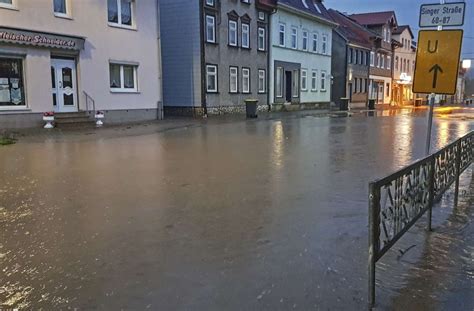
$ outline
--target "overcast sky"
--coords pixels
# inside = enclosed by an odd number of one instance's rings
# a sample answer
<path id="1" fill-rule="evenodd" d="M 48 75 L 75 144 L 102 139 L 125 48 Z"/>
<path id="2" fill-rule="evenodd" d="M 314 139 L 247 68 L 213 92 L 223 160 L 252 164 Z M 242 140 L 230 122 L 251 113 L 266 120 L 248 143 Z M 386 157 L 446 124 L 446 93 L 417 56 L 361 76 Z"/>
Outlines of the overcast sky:
<path id="1" fill-rule="evenodd" d="M 439 0 L 325 0 L 324 3 L 327 8 L 332 8 L 343 12 L 354 13 L 358 13 L 380 11 L 387 11 L 392 10 L 396 12 L 397 20 L 400 25 L 409 24 L 416 37 L 416 35 L 419 29 L 418 26 L 419 13 L 421 4 L 434 3 L 439 3 Z M 466 9 L 464 29 L 463 50 L 462 57 L 474 59 L 474 0 L 465 0 L 466 4 Z M 446 3 L 453 2 L 461 2 L 461 0 L 450 0 Z"/>

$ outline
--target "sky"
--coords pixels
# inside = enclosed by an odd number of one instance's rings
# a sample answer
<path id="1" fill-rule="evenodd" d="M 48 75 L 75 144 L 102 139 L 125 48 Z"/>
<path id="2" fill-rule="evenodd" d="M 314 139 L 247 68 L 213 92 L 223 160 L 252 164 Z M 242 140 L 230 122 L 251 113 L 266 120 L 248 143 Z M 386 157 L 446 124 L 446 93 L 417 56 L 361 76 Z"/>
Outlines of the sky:
<path id="1" fill-rule="evenodd" d="M 380 11 L 395 11 L 399 25 L 409 24 L 416 37 L 419 29 L 418 25 L 420 8 L 421 4 L 439 3 L 439 0 L 324 0 L 325 6 L 342 12 L 353 13 L 358 13 Z M 465 23 L 463 27 L 464 31 L 462 58 L 470 58 L 474 60 L 474 0 L 465 0 L 466 6 Z M 449 0 L 445 3 L 456 2 L 462 2 L 462 0 Z"/>

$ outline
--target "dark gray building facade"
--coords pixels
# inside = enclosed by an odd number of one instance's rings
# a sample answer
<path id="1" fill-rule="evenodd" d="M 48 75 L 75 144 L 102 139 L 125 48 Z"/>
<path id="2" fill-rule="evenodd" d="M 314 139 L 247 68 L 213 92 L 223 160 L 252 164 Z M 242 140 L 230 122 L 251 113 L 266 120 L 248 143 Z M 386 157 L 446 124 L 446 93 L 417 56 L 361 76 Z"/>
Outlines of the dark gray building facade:
<path id="1" fill-rule="evenodd" d="M 204 115 L 244 111 L 245 99 L 257 99 L 264 110 L 268 107 L 268 95 L 269 29 L 270 15 L 273 9 L 272 1 L 237 0 L 159 0 L 160 10 L 163 80 L 163 102 L 166 115 Z"/>

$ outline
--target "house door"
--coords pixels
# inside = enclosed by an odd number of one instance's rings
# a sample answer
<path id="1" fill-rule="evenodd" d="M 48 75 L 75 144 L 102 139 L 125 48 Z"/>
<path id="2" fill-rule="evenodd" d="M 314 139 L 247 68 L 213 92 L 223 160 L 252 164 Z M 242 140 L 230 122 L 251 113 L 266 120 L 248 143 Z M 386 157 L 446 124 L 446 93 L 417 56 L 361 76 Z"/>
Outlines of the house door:
<path id="1" fill-rule="evenodd" d="M 53 106 L 55 112 L 77 112 L 77 93 L 76 70 L 76 65 L 74 60 L 66 59 L 57 59 L 51 58 L 51 72 L 52 90 Z"/>
<path id="2" fill-rule="evenodd" d="M 292 72 L 290 71 L 285 71 L 285 96 L 286 102 L 291 102 L 292 100 Z"/>

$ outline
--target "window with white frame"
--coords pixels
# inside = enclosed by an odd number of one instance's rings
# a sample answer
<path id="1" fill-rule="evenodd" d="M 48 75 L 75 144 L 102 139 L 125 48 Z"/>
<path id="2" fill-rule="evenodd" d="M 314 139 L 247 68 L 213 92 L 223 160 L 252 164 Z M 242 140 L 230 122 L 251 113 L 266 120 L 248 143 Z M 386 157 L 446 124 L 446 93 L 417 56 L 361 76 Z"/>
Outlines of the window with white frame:
<path id="1" fill-rule="evenodd" d="M 291 30 L 291 43 L 290 47 L 293 49 L 295 49 L 297 48 L 298 36 L 298 31 L 296 27 L 292 27 Z"/>
<path id="2" fill-rule="evenodd" d="M 206 0 L 206 5 L 210 6 L 214 6 L 215 4 L 215 0 Z"/>
<path id="3" fill-rule="evenodd" d="M 381 66 L 381 54 L 379 53 L 377 53 L 377 68 L 380 68 Z"/>
<path id="4" fill-rule="evenodd" d="M 322 91 L 326 91 L 326 73 L 325 71 L 321 71 L 320 86 L 320 90 Z"/>
<path id="5" fill-rule="evenodd" d="M 55 16 L 59 16 L 60 17 L 65 16 L 65 17 L 69 16 L 68 3 L 70 1 L 66 0 L 54 0 L 53 3 L 53 9 Z M 2 0 L 0 0 L 1 3 Z"/>
<path id="6" fill-rule="evenodd" d="M 228 27 L 228 44 L 231 46 L 236 46 L 238 45 L 237 38 L 238 33 L 237 28 L 237 21 L 231 20 L 229 20 Z"/>
<path id="7" fill-rule="evenodd" d="M 242 93 L 250 93 L 250 87 L 251 89 L 250 80 L 250 68 L 242 68 Z"/>
<path id="8" fill-rule="evenodd" d="M 375 54 L 372 50 L 370 53 L 370 66 L 373 67 L 375 66 Z"/>
<path id="9" fill-rule="evenodd" d="M 390 71 L 391 67 L 391 56 L 387 56 L 387 69 L 389 69 Z"/>
<path id="10" fill-rule="evenodd" d="M 259 27 L 258 30 L 258 50 L 261 51 L 265 51 L 266 41 L 266 34 L 265 36 L 266 29 L 263 27 Z"/>
<path id="11" fill-rule="evenodd" d="M 15 57 L 6 57 L 0 56 L 0 110 L 7 109 L 11 109 L 26 108 L 23 65 L 23 58 Z"/>
<path id="12" fill-rule="evenodd" d="M 348 59 L 348 63 L 351 64 L 352 64 L 353 60 L 353 52 L 354 52 L 353 48 L 349 48 Z"/>
<path id="13" fill-rule="evenodd" d="M 385 68 L 385 56 L 383 53 L 381 56 L 381 66 L 379 67 L 384 68 Z"/>
<path id="14" fill-rule="evenodd" d="M 284 87 L 283 83 L 284 79 L 283 78 L 284 72 L 283 67 L 277 67 L 276 74 L 276 96 L 279 97 L 283 97 L 283 87 Z"/>
<path id="15" fill-rule="evenodd" d="M 355 57 L 354 64 L 358 64 L 359 62 L 359 51 L 357 50 L 355 50 Z"/>
<path id="16" fill-rule="evenodd" d="M 206 65 L 206 91 L 209 93 L 216 93 L 218 90 L 218 75 L 217 66 L 215 65 Z"/>
<path id="17" fill-rule="evenodd" d="M 313 34 L 312 43 L 312 52 L 315 52 L 316 53 L 318 49 L 318 34 L 316 33 Z"/>
<path id="18" fill-rule="evenodd" d="M 309 50 L 308 49 L 308 33 L 307 31 L 303 31 L 302 34 L 302 49 L 305 51 Z"/>
<path id="19" fill-rule="evenodd" d="M 358 84 L 359 80 L 358 78 L 354 78 L 354 93 L 357 93 L 358 88 Z"/>
<path id="20" fill-rule="evenodd" d="M 279 45 L 282 47 L 286 46 L 285 45 L 286 30 L 286 26 L 285 25 L 280 23 L 279 26 Z"/>
<path id="21" fill-rule="evenodd" d="M 293 70 L 292 85 L 293 94 L 292 94 L 295 98 L 299 97 L 299 70 Z"/>
<path id="22" fill-rule="evenodd" d="M 307 70 L 305 69 L 301 69 L 301 90 L 303 91 L 307 91 Z"/>
<path id="23" fill-rule="evenodd" d="M 323 35 L 322 40 L 322 54 L 327 54 L 328 52 L 328 47 L 327 49 L 328 43 L 328 37 L 327 35 Z"/>
<path id="24" fill-rule="evenodd" d="M 241 37 L 242 35 L 241 42 L 241 46 L 244 48 L 249 48 L 250 46 L 250 25 L 245 23 L 242 23 L 241 26 Z"/>
<path id="25" fill-rule="evenodd" d="M 136 65 L 125 64 L 115 63 L 109 63 L 110 79 L 110 87 L 111 91 L 116 92 L 138 92 L 137 81 L 137 70 L 138 66 Z"/>
<path id="26" fill-rule="evenodd" d="M 217 42 L 216 41 L 216 33 L 215 16 L 211 15 L 206 15 L 206 42 L 213 43 Z"/>
<path id="27" fill-rule="evenodd" d="M 111 24 L 117 25 L 128 28 L 132 27 L 133 23 L 133 6 L 134 2 L 127 0 L 108 0 L 108 22 Z"/>
<path id="28" fill-rule="evenodd" d="M 317 70 L 312 70 L 311 83 L 311 90 L 313 91 L 317 91 L 317 77 L 318 73 Z"/>
<path id="29" fill-rule="evenodd" d="M 258 92 L 261 93 L 265 93 L 266 91 L 266 70 L 262 69 L 259 69 L 258 72 Z"/>
<path id="30" fill-rule="evenodd" d="M 0 0 L 0 8 L 16 9 L 16 1 L 18 0 Z"/>
<path id="31" fill-rule="evenodd" d="M 229 70 L 229 93 L 237 93 L 238 91 L 238 67 L 230 67 Z"/>
<path id="32" fill-rule="evenodd" d="M 265 16 L 266 16 L 265 12 L 259 11 L 258 14 L 258 19 L 263 21 L 265 20 Z"/>

